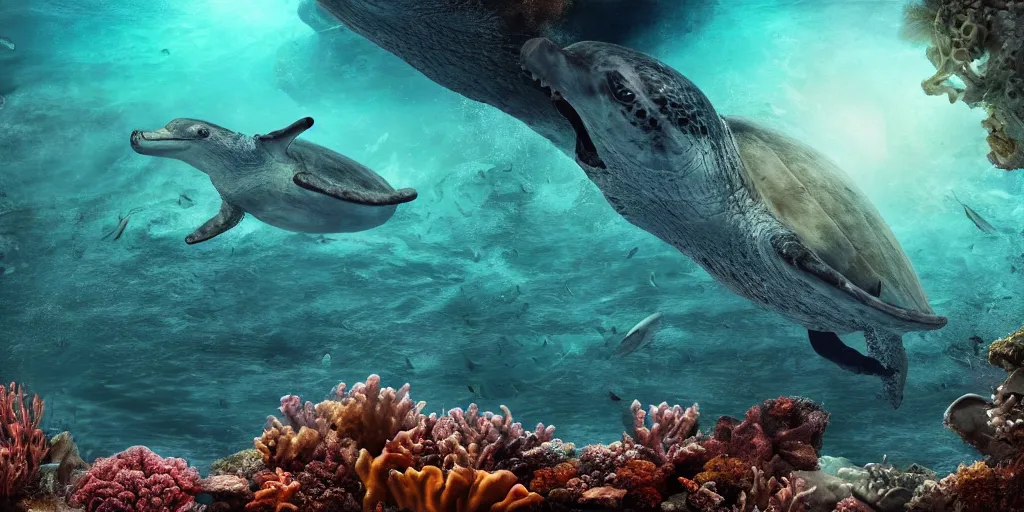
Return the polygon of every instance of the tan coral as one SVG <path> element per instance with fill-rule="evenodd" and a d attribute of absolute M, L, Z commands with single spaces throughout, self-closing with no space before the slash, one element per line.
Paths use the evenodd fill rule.
<path fill-rule="evenodd" d="M 267 428 L 262 436 L 254 439 L 255 448 L 262 454 L 264 463 L 271 468 L 282 467 L 289 470 L 299 469 L 311 460 L 312 455 L 320 441 L 320 435 L 316 430 L 305 427 L 301 427 L 297 433 L 289 426 L 283 425 L 277 419 L 272 419 L 271 426 Z"/>
<path fill-rule="evenodd" d="M 517 482 L 516 476 L 508 471 L 500 470 L 492 473 L 458 466 L 452 469 L 445 479 L 441 468 L 427 465 L 421 472 L 409 467 L 405 472 L 391 471 L 388 480 L 388 487 L 391 497 L 400 508 L 414 512 L 509 512 L 525 509 L 543 500 L 542 496 L 530 492 Z"/>
<path fill-rule="evenodd" d="M 317 416 L 324 419 L 340 438 L 352 438 L 360 449 L 366 449 L 373 455 L 380 454 L 386 443 L 401 431 L 416 428 L 426 402 L 413 403 L 409 396 L 409 384 L 405 384 L 398 390 L 388 387 L 382 389 L 379 376 L 371 375 L 365 383 L 357 383 L 349 393 L 345 393 L 345 385 L 341 383 L 336 390 L 339 400 L 328 400 L 316 405 L 315 411 Z"/>

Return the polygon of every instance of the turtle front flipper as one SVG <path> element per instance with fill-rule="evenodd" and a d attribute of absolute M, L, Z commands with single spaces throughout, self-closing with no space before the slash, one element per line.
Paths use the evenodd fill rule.
<path fill-rule="evenodd" d="M 846 345 L 835 333 L 809 330 L 808 335 L 812 347 L 817 354 L 830 361 L 846 371 L 858 374 L 887 377 L 895 373 L 892 369 L 886 367 L 876 359 L 864 355 L 855 349 Z"/>
<path fill-rule="evenodd" d="M 219 213 L 209 220 L 191 234 L 186 237 L 186 243 L 191 245 L 206 241 L 219 235 L 235 226 L 243 219 L 245 212 L 240 208 L 223 200 Z"/>
<path fill-rule="evenodd" d="M 376 191 L 353 187 L 351 183 L 343 183 L 332 180 L 324 176 L 306 172 L 298 172 L 293 178 L 293 182 L 301 188 L 329 196 L 339 200 L 366 206 L 385 206 L 396 205 L 412 201 L 418 197 L 416 190 L 409 188 L 387 191 Z"/>
<path fill-rule="evenodd" d="M 908 367 L 908 361 L 901 335 L 895 333 L 874 329 L 866 329 L 865 334 L 865 339 L 868 349 L 869 356 L 873 357 L 888 369 L 893 371 L 889 376 L 882 376 L 883 384 L 882 396 L 895 408 L 899 408 L 902 402 Z"/>

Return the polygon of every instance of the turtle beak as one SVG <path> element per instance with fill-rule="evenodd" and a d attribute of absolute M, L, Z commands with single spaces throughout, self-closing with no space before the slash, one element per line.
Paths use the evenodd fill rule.
<path fill-rule="evenodd" d="M 136 130 L 131 133 L 130 142 L 132 149 L 140 154 L 154 156 L 163 156 L 186 148 L 188 144 L 188 140 L 175 137 L 170 131 L 165 128 L 160 128 L 159 130 L 153 131 L 146 131 Z"/>

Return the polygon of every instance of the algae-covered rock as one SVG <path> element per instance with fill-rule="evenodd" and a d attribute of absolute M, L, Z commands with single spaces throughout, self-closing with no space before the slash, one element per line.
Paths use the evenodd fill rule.
<path fill-rule="evenodd" d="M 994 341 L 990 346 L 988 359 L 990 364 L 1002 368 L 1008 372 L 1012 372 L 1019 368 L 1024 367 L 1024 328 L 1022 328 L 1006 337 Z"/>
<path fill-rule="evenodd" d="M 257 473 L 266 469 L 262 459 L 262 455 L 257 449 L 247 449 L 215 461 L 211 465 L 210 476 L 225 475 L 235 475 L 250 479 Z"/>

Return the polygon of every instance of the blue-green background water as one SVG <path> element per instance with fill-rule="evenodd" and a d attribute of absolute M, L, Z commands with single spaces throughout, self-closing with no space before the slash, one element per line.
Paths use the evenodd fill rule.
<path fill-rule="evenodd" d="M 554 423 L 560 437 L 580 443 L 614 441 L 622 430 L 622 411 L 633 397 L 647 403 L 700 403 L 708 425 L 721 414 L 740 415 L 751 405 L 779 395 L 803 395 L 823 403 L 833 414 L 824 452 L 863 463 L 883 457 L 948 470 L 976 456 L 940 424 L 944 407 L 963 392 L 985 392 L 999 377 L 972 352 L 971 335 L 990 340 L 1019 327 L 1024 259 L 1022 177 L 987 165 L 982 112 L 924 95 L 919 83 L 934 72 L 922 49 L 897 39 L 901 1 L 695 1 L 664 4 L 665 16 L 627 41 L 680 70 L 703 89 L 720 113 L 751 116 L 780 128 L 835 158 L 877 205 L 910 256 L 935 309 L 951 320 L 943 331 L 905 336 L 911 367 L 903 408 L 895 411 L 877 397 L 878 379 L 843 373 L 811 352 L 804 330 L 729 293 L 679 252 L 619 218 L 574 163 L 513 118 L 447 91 L 371 43 L 338 29 L 318 35 L 298 18 L 296 0 L 100 2 L 6 1 L 0 4 L 0 33 L 18 44 L 0 55 L 0 206 L 0 379 L 22 381 L 47 400 L 47 426 L 71 429 L 88 459 L 139 444 L 201 464 L 251 445 L 283 393 L 319 400 L 337 381 L 355 382 L 376 371 L 392 387 L 408 382 L 432 412 L 476 402 L 491 410 L 505 403 L 523 423 Z M 267 133 L 308 114 L 317 124 L 303 136 L 367 164 L 395 185 L 416 187 L 421 195 L 378 230 L 321 238 L 284 232 L 251 219 L 208 243 L 187 247 L 183 237 L 215 213 L 220 200 L 205 175 L 180 162 L 135 155 L 127 141 L 132 129 L 154 129 L 177 117 L 201 118 L 245 133 Z M 666 314 L 654 346 L 614 359 L 595 327 L 626 329 L 656 310 Z M 954 191 L 1001 231 L 988 236 L 974 227 L 950 194 Z M 141 208 L 119 241 L 100 240 L 132 208 Z M 195 199 L 195 205 L 179 204 L 179 193 Z"/>

